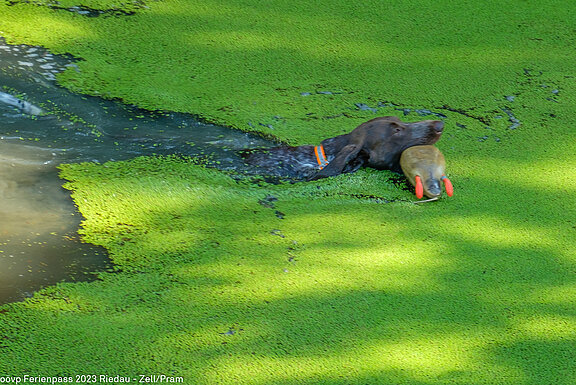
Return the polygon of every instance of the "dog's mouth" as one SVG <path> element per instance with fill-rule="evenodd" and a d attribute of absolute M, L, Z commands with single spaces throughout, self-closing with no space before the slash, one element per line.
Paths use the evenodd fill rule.
<path fill-rule="evenodd" d="M 414 138 L 416 143 L 413 145 L 430 145 L 436 143 L 440 138 L 443 132 L 444 125 L 444 121 L 425 121 L 421 122 L 414 123 Z"/>
<path fill-rule="evenodd" d="M 435 131 L 431 133 L 428 138 L 428 143 L 426 144 L 433 144 L 437 142 L 440 138 L 442 134 L 442 131 Z"/>
<path fill-rule="evenodd" d="M 429 143 L 427 144 L 433 144 L 437 142 L 441 137 L 443 133 L 443 129 L 444 125 L 441 121 L 440 124 L 433 124 L 430 130 L 427 138 Z"/>
<path fill-rule="evenodd" d="M 441 138 L 442 132 L 433 131 L 422 137 L 418 138 L 413 142 L 416 142 L 412 145 L 430 145 L 434 144 Z"/>
<path fill-rule="evenodd" d="M 436 142 L 440 139 L 440 138 L 443 132 L 444 124 L 442 121 L 433 121 L 430 125 L 430 129 L 429 138 L 431 141 L 430 145 Z"/>

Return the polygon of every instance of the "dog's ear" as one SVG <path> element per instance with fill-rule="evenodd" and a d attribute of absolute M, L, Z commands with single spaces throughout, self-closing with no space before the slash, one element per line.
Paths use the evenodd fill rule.
<path fill-rule="evenodd" d="M 350 144 L 345 146 L 336 154 L 334 159 L 330 161 L 328 165 L 307 180 L 315 180 L 327 177 L 339 175 L 344 172 L 352 172 L 349 167 L 347 170 L 348 163 L 355 161 L 356 158 L 362 147 L 355 144 Z M 353 164 L 351 168 L 355 171 L 363 165 L 363 161 L 358 164 Z"/>
<path fill-rule="evenodd" d="M 369 153 L 363 150 L 360 150 L 355 157 L 349 159 L 342 172 L 343 173 L 351 173 L 355 172 L 366 164 L 369 158 Z"/>

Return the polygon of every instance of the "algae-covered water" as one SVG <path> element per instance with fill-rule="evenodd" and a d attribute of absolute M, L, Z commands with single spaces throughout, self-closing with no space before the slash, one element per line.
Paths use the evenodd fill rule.
<path fill-rule="evenodd" d="M 18 300 L 32 295 L 34 290 L 64 280 L 83 280 L 93 278 L 93 273 L 107 268 L 109 264 L 105 251 L 95 246 L 81 242 L 77 230 L 82 219 L 58 176 L 58 166 L 62 163 L 90 161 L 95 162 L 129 159 L 140 155 L 163 154 L 178 154 L 217 159 L 220 168 L 234 168 L 238 162 L 233 150 L 249 147 L 265 146 L 271 143 L 257 136 L 199 122 L 186 114 L 149 112 L 119 103 L 73 93 L 56 85 L 55 75 L 68 67 L 75 68 L 74 60 L 69 57 L 54 55 L 40 47 L 21 45 L 8 45 L 0 38 L 0 299 L 0 303 Z"/>
<path fill-rule="evenodd" d="M 57 146 L 36 128 L 24 136 L 13 125 L 4 136 L 12 142 L 51 149 L 37 154 L 40 164 L 54 157 L 101 160 L 93 150 L 108 146 L 111 162 L 62 164 L 60 173 L 85 219 L 79 232 L 85 241 L 105 247 L 116 267 L 115 273 L 102 272 L 96 281 L 50 285 L 24 301 L 0 306 L 0 377 L 32 375 L 71 376 L 84 373 L 132 376 L 147 372 L 182 377 L 185 383 L 251 385 L 310 384 L 527 385 L 576 383 L 576 153 L 573 121 L 576 92 L 574 29 L 576 25 L 576 3 L 559 0 L 459 2 L 436 0 L 395 0 L 360 3 L 341 0 L 248 1 L 178 0 L 124 3 L 108 0 L 15 1 L 0 3 L 0 34 L 12 42 L 46 46 L 54 52 L 74 54 L 63 58 L 71 66 L 57 76 L 59 84 L 80 93 L 119 99 L 146 109 L 195 113 L 210 122 L 260 132 L 291 144 L 311 144 L 346 132 L 377 115 L 394 115 L 413 122 L 428 114 L 445 121 L 445 131 L 437 146 L 445 156 L 455 196 L 424 205 L 412 205 L 413 194 L 391 184 L 386 171 L 367 170 L 308 183 L 270 185 L 241 183 L 220 171 L 192 164 L 181 157 L 141 157 L 122 161 L 120 155 L 142 150 L 173 153 L 219 143 L 227 137 L 195 141 L 196 147 L 178 140 L 159 140 L 183 131 L 171 119 L 194 131 L 188 115 L 147 114 L 88 98 L 69 103 L 40 84 L 51 76 L 34 76 L 35 92 L 16 85 L 2 91 L 49 113 L 32 119 L 22 111 L 36 109 L 13 101 L 5 110 L 21 122 L 55 121 L 68 142 Z M 39 65 L 27 58 L 13 61 L 19 73 L 42 73 Z M 140 129 L 158 120 L 168 122 L 155 133 Z M 106 126 L 118 117 L 123 124 Z"/>

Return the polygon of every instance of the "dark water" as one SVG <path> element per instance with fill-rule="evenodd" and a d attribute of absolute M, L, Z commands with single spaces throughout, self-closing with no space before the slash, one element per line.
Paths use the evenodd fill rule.
<path fill-rule="evenodd" d="M 199 122 L 188 114 L 150 112 L 114 102 L 72 93 L 55 85 L 55 74 L 68 68 L 78 70 L 71 58 L 53 55 L 39 47 L 8 45 L 0 38 L 0 303 L 21 300 L 40 288 L 60 281 L 87 280 L 93 277 L 92 272 L 105 270 L 110 266 L 105 251 L 92 245 L 82 243 L 77 236 L 77 230 L 82 220 L 67 192 L 60 185 L 64 182 L 58 178 L 57 164 L 85 161 L 103 162 L 111 160 L 123 160 L 142 155 L 180 154 L 218 159 L 220 168 L 237 168 L 239 160 L 236 154 L 237 149 L 274 145 L 258 136 Z"/>

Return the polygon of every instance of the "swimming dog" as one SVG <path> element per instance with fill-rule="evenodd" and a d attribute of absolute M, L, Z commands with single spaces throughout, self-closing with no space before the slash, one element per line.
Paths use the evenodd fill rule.
<path fill-rule="evenodd" d="M 319 145 L 289 146 L 283 146 L 266 149 L 259 149 L 243 150 L 241 154 L 247 164 L 255 167 L 258 174 L 298 179 L 314 180 L 346 173 L 354 172 L 363 167 L 402 172 L 400 165 L 400 157 L 403 151 L 412 146 L 433 144 L 439 140 L 443 131 L 444 122 L 436 120 L 428 120 L 410 123 L 393 116 L 385 116 L 376 118 L 363 123 L 347 134 L 325 139 Z"/>

